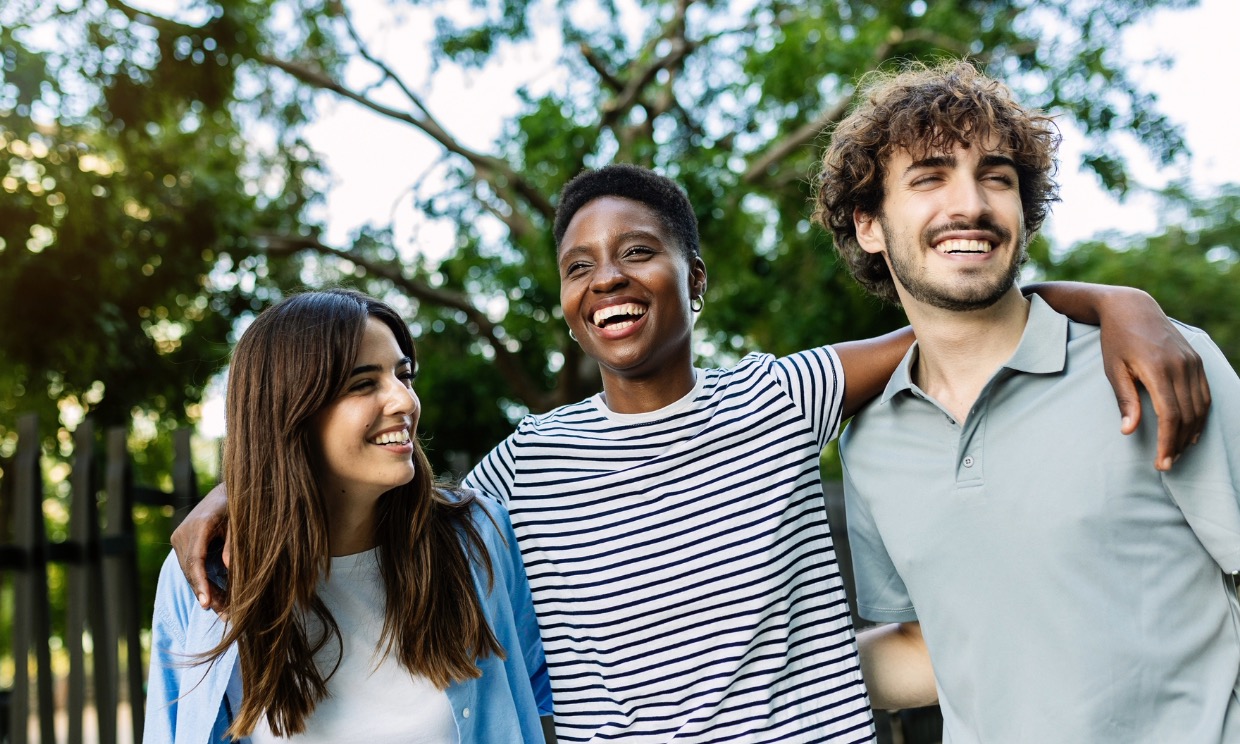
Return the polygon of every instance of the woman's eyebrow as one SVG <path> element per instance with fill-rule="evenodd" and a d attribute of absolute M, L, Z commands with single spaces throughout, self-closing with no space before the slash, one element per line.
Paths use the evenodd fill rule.
<path fill-rule="evenodd" d="M 382 366 L 378 364 L 365 364 L 354 368 L 350 374 L 351 377 L 363 374 L 382 371 Z M 404 356 L 397 360 L 394 366 L 396 368 L 412 364 L 412 359 L 408 356 Z"/>

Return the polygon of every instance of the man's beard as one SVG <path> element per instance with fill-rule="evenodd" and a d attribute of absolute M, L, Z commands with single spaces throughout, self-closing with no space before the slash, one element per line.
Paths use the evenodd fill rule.
<path fill-rule="evenodd" d="M 937 284 L 926 276 L 924 266 L 919 268 L 914 261 L 925 251 L 935 251 L 931 247 L 938 236 L 945 232 L 985 231 L 997 236 L 1000 247 L 1011 240 L 1011 232 L 985 217 L 973 224 L 958 222 L 926 230 L 920 238 L 920 243 L 905 250 L 888 251 L 892 273 L 913 299 L 939 309 L 955 312 L 966 312 L 988 308 L 995 304 L 1015 285 L 1021 267 L 1027 259 L 1023 228 L 1016 244 L 1017 249 L 1006 271 L 993 277 L 986 276 L 970 281 L 959 281 L 949 285 Z M 885 236 L 901 238 L 893 234 L 885 218 L 879 217 Z"/>

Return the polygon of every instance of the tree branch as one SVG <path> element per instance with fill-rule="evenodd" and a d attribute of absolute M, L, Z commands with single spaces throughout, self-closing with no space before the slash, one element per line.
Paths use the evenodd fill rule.
<path fill-rule="evenodd" d="M 596 54 L 592 48 L 583 41 L 579 45 L 579 49 L 585 60 L 588 64 L 598 75 L 608 88 L 618 93 L 624 90 L 625 84 L 613 74 L 607 67 L 606 63 Z"/>
<path fill-rule="evenodd" d="M 274 256 L 289 256 L 306 250 L 343 259 L 363 268 L 370 274 L 389 281 L 409 296 L 431 305 L 458 311 L 464 314 L 479 336 L 488 343 L 495 355 L 496 366 L 518 397 L 533 410 L 548 410 L 554 400 L 526 374 L 518 356 L 507 349 L 500 335 L 501 325 L 494 323 L 464 294 L 432 287 L 424 282 L 407 277 L 394 265 L 358 255 L 351 251 L 326 245 L 314 238 L 292 235 L 262 234 L 257 236 L 261 252 Z"/>
<path fill-rule="evenodd" d="M 466 159 L 473 166 L 477 179 L 486 181 L 498 194 L 516 193 L 535 210 L 549 219 L 553 218 L 554 209 L 547 197 L 515 171 L 503 159 L 477 152 L 464 146 L 430 116 L 419 116 L 391 107 L 369 98 L 347 87 L 320 71 L 268 55 L 258 55 L 256 61 L 283 71 L 307 85 L 332 92 L 342 97 L 353 101 L 379 114 L 411 125 L 428 135 L 447 150 Z"/>
<path fill-rule="evenodd" d="M 772 167 L 785 158 L 793 151 L 804 146 L 820 135 L 825 128 L 842 120 L 855 95 L 855 90 L 839 100 L 815 119 L 803 125 L 781 140 L 770 145 L 753 161 L 742 177 L 742 183 L 754 184 L 770 177 Z M 899 28 L 893 28 L 883 43 L 876 49 L 873 58 L 876 65 L 889 57 L 897 44 L 910 40 L 910 34 L 917 40 L 927 40 L 929 35 L 920 33 L 916 30 L 908 33 Z"/>
<path fill-rule="evenodd" d="M 769 171 L 778 163 L 785 159 L 791 152 L 804 146 L 819 136 L 826 127 L 841 120 L 846 112 L 852 100 L 852 95 L 847 95 L 818 117 L 798 128 L 786 137 L 770 146 L 753 161 L 742 177 L 742 182 L 752 184 L 762 180 L 770 175 Z"/>
<path fill-rule="evenodd" d="M 652 53 L 660 41 L 667 41 L 670 46 L 668 53 L 655 59 L 643 69 L 639 70 L 629 78 L 616 98 L 604 105 L 601 127 L 610 128 L 623 119 L 633 107 L 639 103 L 639 98 L 648 85 L 655 79 L 660 70 L 666 70 L 670 73 L 680 68 L 687 57 L 699 46 L 685 37 L 684 15 L 691 0 L 679 0 L 674 16 L 664 26 L 660 34 L 649 41 L 647 45 L 648 53 Z"/>

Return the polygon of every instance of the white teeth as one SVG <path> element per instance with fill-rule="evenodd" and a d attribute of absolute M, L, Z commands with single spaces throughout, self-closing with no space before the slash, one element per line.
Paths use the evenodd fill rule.
<path fill-rule="evenodd" d="M 373 444 L 381 445 L 392 444 L 405 444 L 411 441 L 409 430 L 399 430 L 382 434 L 369 440 Z"/>
<path fill-rule="evenodd" d="M 595 312 L 592 321 L 597 326 L 602 327 L 608 319 L 618 316 L 643 316 L 646 312 L 646 308 L 640 305 L 633 303 L 626 303 L 626 304 L 610 306 L 599 310 Z M 624 328 L 636 321 L 626 321 L 612 327 L 614 328 Z"/>
<path fill-rule="evenodd" d="M 941 242 L 935 246 L 936 250 L 941 253 L 987 253 L 991 252 L 992 248 L 989 242 L 982 240 L 951 239 Z"/>

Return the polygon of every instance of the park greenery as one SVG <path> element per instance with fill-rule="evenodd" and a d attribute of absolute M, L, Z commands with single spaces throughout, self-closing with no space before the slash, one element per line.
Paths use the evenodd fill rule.
<path fill-rule="evenodd" d="M 726 361 L 754 348 L 781 354 L 825 342 L 873 335 L 901 324 L 900 312 L 863 296 L 834 258 L 829 237 L 810 223 L 808 201 L 815 160 L 865 72 L 903 60 L 966 56 L 1013 86 L 1022 100 L 1072 121 L 1089 140 L 1083 164 L 1117 194 L 1136 189 L 1121 152 L 1133 140 L 1157 163 L 1174 164 L 1189 156 L 1176 124 L 1133 79 L 1139 60 L 1123 52 L 1122 31 L 1154 10 L 1190 6 L 1188 0 L 829 0 L 825 2 L 673 0 L 491 0 L 350 2 L 346 0 L 0 0 L 0 318 L 0 469 L 13 453 L 17 414 L 41 413 L 52 454 L 67 455 L 68 430 L 86 414 L 101 428 L 141 421 L 140 465 L 153 471 L 167 460 L 164 432 L 198 420 L 205 384 L 224 367 L 235 332 L 256 311 L 296 287 L 345 283 L 390 299 L 405 312 L 421 342 L 418 387 L 434 462 L 460 472 L 508 433 L 518 416 L 582 398 L 598 388 L 597 372 L 568 336 L 557 307 L 558 281 L 549 229 L 559 188 L 583 168 L 623 160 L 652 166 L 683 184 L 698 212 L 710 283 L 698 336 L 703 362 Z M 1076 247 L 1034 243 L 1034 275 L 1140 285 L 1184 321 L 1209 328 L 1234 364 L 1240 364 L 1240 189 L 1200 197 L 1185 183 L 1165 192 L 1164 227 L 1154 235 L 1109 235 Z M 322 197 L 331 177 L 303 136 L 328 100 L 403 126 L 409 141 L 433 142 L 438 158 L 408 183 L 414 211 L 455 226 L 455 241 L 446 256 L 431 256 L 396 244 L 390 224 L 366 225 L 344 242 L 326 241 Z M 468 144 L 429 103 L 438 70 L 462 67 L 480 75 L 512 58 L 511 50 L 551 38 L 560 50 L 555 84 L 518 90 L 520 109 L 486 148 Z M 399 44 L 377 44 L 356 15 L 365 12 L 433 29 L 426 70 L 411 76 L 401 65 Z M 373 143 L 360 131 L 354 157 L 379 159 L 402 142 Z M 490 116 L 487 100 L 462 101 L 477 116 Z"/>

